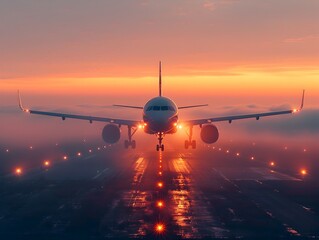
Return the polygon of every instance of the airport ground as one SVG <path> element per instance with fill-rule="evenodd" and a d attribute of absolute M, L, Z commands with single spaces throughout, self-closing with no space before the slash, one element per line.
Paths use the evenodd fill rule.
<path fill-rule="evenodd" d="M 315 148 L 299 149 L 282 146 L 265 146 L 258 143 L 242 144 L 219 144 L 211 146 L 200 146 L 198 150 L 184 150 L 168 146 L 163 153 L 150 149 L 124 150 L 120 144 L 113 147 L 84 142 L 71 144 L 58 144 L 41 149 L 35 146 L 16 149 L 1 148 L 1 164 L 0 233 L 1 239 L 110 239 L 251 239 L 319 239 L 319 207 L 318 152 Z"/>

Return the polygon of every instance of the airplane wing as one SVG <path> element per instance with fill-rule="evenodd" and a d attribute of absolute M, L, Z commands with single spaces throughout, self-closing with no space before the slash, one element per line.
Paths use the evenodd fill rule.
<path fill-rule="evenodd" d="M 138 121 L 122 119 L 110 118 L 93 116 L 81 115 L 62 113 L 41 111 L 24 108 L 22 104 L 20 94 L 18 90 L 18 94 L 19 106 L 21 110 L 27 113 L 34 114 L 49 116 L 54 117 L 59 117 L 63 120 L 67 119 L 68 118 L 74 119 L 85 120 L 89 121 L 91 123 L 94 121 L 112 123 L 122 125 L 133 126 L 137 126 L 142 123 L 140 122 L 142 121 Z"/>
<path fill-rule="evenodd" d="M 281 111 L 266 112 L 260 113 L 251 114 L 239 115 L 230 116 L 216 117 L 208 118 L 183 121 L 182 124 L 193 126 L 195 125 L 199 125 L 211 123 L 216 122 L 227 121 L 230 123 L 234 120 L 236 120 L 254 118 L 258 121 L 261 117 L 276 116 L 274 115 L 292 114 L 296 113 L 302 110 L 303 109 L 304 101 L 305 90 L 303 90 L 302 99 L 301 104 L 299 109 L 293 109 Z"/>

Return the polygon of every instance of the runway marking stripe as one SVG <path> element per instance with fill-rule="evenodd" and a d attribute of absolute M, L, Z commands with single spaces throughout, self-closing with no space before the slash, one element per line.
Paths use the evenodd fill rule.
<path fill-rule="evenodd" d="M 105 168 L 104 170 L 100 172 L 92 178 L 94 180 L 101 176 L 103 173 L 109 170 L 109 168 Z"/>

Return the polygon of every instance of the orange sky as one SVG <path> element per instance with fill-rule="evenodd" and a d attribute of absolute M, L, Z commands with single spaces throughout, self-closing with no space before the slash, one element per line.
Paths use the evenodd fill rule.
<path fill-rule="evenodd" d="M 122 94 L 123 103 L 133 97 L 148 98 L 157 93 L 157 65 L 159 60 L 163 61 L 164 94 L 182 100 L 184 96 L 210 98 L 212 102 L 215 96 L 237 102 L 239 97 L 244 102 L 253 99 L 262 103 L 269 101 L 269 95 L 274 96 L 274 104 L 278 99 L 289 103 L 303 88 L 307 89 L 308 105 L 316 105 L 319 99 L 319 24 L 319 1 L 287 0 L 256 1 L 252 0 L 192 0 L 158 1 L 149 0 L 127 1 L 76 1 L 40 1 L 32 0 L 24 2 L 14 0 L 0 2 L 0 28 L 2 33 L 0 40 L 1 53 L 0 58 L 0 93 L 8 95 L 14 93 L 19 87 L 32 101 L 32 95 L 42 93 L 53 95 L 91 95 L 117 97 Z"/>

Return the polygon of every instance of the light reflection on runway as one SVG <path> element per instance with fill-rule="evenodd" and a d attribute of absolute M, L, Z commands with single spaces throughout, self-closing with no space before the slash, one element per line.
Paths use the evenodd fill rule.
<path fill-rule="evenodd" d="M 208 210 L 209 203 L 202 192 L 194 186 L 194 179 L 192 179 L 191 167 L 182 157 L 172 159 L 170 166 L 170 171 L 176 174 L 173 180 L 173 189 L 169 191 L 173 210 L 172 215 L 173 219 L 178 227 L 177 235 L 185 239 L 190 239 L 208 237 L 224 237 L 227 235 L 227 231 L 215 220 Z"/>

